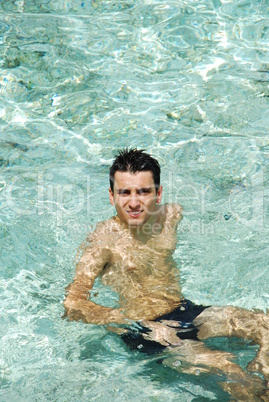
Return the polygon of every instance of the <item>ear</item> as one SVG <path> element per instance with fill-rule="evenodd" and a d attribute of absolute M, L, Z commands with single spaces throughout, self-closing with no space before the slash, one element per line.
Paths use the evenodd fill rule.
<path fill-rule="evenodd" d="M 158 204 L 160 203 L 162 199 L 163 188 L 164 187 L 160 186 L 157 192 L 156 199 L 156 203 Z"/>
<path fill-rule="evenodd" d="M 110 203 L 113 207 L 115 205 L 114 200 L 114 196 L 112 191 L 110 187 L 109 189 L 109 193 Z"/>

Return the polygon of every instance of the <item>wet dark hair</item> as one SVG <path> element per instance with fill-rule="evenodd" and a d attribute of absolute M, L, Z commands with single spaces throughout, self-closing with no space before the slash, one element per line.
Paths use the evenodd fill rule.
<path fill-rule="evenodd" d="M 139 150 L 135 148 L 130 149 L 126 148 L 121 150 L 117 155 L 110 169 L 110 187 L 113 193 L 114 187 L 114 178 L 116 171 L 125 172 L 135 173 L 143 171 L 149 171 L 152 173 L 154 182 L 156 188 L 156 192 L 158 191 L 160 184 L 160 174 L 161 170 L 160 167 L 159 162 L 143 150 Z"/>

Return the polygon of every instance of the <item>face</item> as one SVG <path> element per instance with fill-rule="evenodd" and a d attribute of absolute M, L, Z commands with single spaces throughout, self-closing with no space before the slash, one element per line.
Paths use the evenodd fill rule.
<path fill-rule="evenodd" d="M 129 172 L 122 172 L 116 171 L 114 178 L 114 193 L 109 188 L 110 198 L 110 202 L 116 209 L 119 219 L 131 227 L 137 227 L 142 225 L 157 213 L 157 204 L 161 202 L 162 192 L 162 187 L 159 188 L 156 195 L 156 189 L 154 183 L 152 172 L 146 171 L 140 172 L 133 174 Z"/>

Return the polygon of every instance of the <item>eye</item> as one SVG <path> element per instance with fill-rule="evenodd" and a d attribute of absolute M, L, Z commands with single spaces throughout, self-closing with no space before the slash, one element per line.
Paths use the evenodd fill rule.
<path fill-rule="evenodd" d="M 149 194 L 151 193 L 151 189 L 145 188 L 141 188 L 143 189 L 140 189 L 137 191 L 138 195 L 144 195 Z"/>
<path fill-rule="evenodd" d="M 121 195 L 125 196 L 130 194 L 130 191 L 129 190 L 121 189 L 123 190 L 118 190 L 118 194 Z"/>

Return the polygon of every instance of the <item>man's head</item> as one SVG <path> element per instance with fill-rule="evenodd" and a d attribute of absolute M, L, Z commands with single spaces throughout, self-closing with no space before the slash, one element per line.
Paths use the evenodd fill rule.
<path fill-rule="evenodd" d="M 152 173 L 154 184 L 155 184 L 156 192 L 158 191 L 160 184 L 160 171 L 161 173 L 159 162 L 151 156 L 142 150 L 137 150 L 136 148 L 128 149 L 126 148 L 119 152 L 114 161 L 110 169 L 110 187 L 113 193 L 114 189 L 114 179 L 116 171 L 123 172 L 129 172 L 133 174 L 144 171 L 148 171 Z"/>
<path fill-rule="evenodd" d="M 131 227 L 143 226 L 147 222 L 152 224 L 158 210 L 157 204 L 161 203 L 162 193 L 162 188 L 160 185 L 160 166 L 158 162 L 148 154 L 136 149 L 126 149 L 119 153 L 110 169 L 110 202 L 116 209 L 119 218 L 122 222 L 127 224 Z"/>

